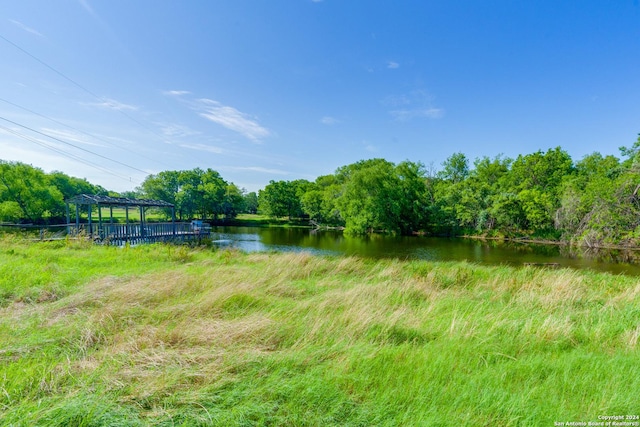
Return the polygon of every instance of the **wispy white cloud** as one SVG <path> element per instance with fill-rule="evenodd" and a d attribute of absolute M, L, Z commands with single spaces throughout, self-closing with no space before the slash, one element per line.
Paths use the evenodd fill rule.
<path fill-rule="evenodd" d="M 200 135 L 201 132 L 193 130 L 186 126 L 177 124 L 160 124 L 161 130 L 164 136 L 172 138 L 190 137 L 191 136 Z"/>
<path fill-rule="evenodd" d="M 92 146 L 103 146 L 103 145 L 89 140 L 87 136 L 81 134 L 73 131 L 67 130 L 48 128 L 42 128 L 41 131 L 46 134 L 67 142 L 72 142 L 79 143 Z"/>
<path fill-rule="evenodd" d="M 93 9 L 89 4 L 87 0 L 78 0 L 79 4 L 88 12 L 92 15 L 95 16 L 96 16 L 95 12 Z"/>
<path fill-rule="evenodd" d="M 365 150 L 372 153 L 376 153 L 379 152 L 379 148 L 378 147 L 371 144 L 366 144 L 365 142 Z"/>
<path fill-rule="evenodd" d="M 83 105 L 95 106 L 102 108 L 106 108 L 120 111 L 129 110 L 138 110 L 138 107 L 122 103 L 116 100 L 111 99 L 107 98 L 103 98 L 102 102 L 94 103 L 88 103 Z"/>
<path fill-rule="evenodd" d="M 246 114 L 231 106 L 225 105 L 218 101 L 205 98 L 196 99 L 189 97 L 181 97 L 184 95 L 190 95 L 192 92 L 181 90 L 169 90 L 162 92 L 166 95 L 176 97 L 181 104 L 189 106 L 193 110 L 201 117 L 220 125 L 225 128 L 240 134 L 252 141 L 258 143 L 263 139 L 272 135 L 271 131 L 259 123 L 256 117 Z M 169 128 L 166 130 L 170 132 L 177 129 Z"/>
<path fill-rule="evenodd" d="M 42 136 L 26 136 L 22 134 L 23 129 L 16 127 L 12 127 L 14 128 L 0 129 L 0 134 L 9 135 L 9 137 L 15 141 L 20 141 L 19 145 L 24 145 L 25 141 L 35 144 L 46 150 L 60 150 L 65 151 L 69 150 L 69 146 L 60 141 Z"/>
<path fill-rule="evenodd" d="M 197 143 L 198 144 L 180 144 L 180 147 L 187 148 L 195 150 L 209 152 L 217 154 L 221 154 L 226 151 L 219 147 L 215 146 Z"/>
<path fill-rule="evenodd" d="M 386 98 L 382 101 L 383 104 L 392 107 L 398 107 L 410 105 L 413 102 L 409 95 L 402 94 L 404 95 L 393 95 Z"/>
<path fill-rule="evenodd" d="M 392 61 L 389 61 L 387 64 L 387 68 L 390 69 L 396 69 L 400 67 L 400 64 L 396 62 Z"/>
<path fill-rule="evenodd" d="M 260 125 L 255 118 L 243 113 L 232 107 L 224 105 L 217 101 L 208 99 L 200 99 L 198 107 L 200 116 L 220 125 L 228 129 L 236 132 L 255 142 L 259 142 L 263 138 L 270 136 L 271 132 L 266 128 Z"/>
<path fill-rule="evenodd" d="M 170 90 L 162 92 L 164 95 L 173 96 L 179 96 L 186 95 L 191 93 L 190 91 L 182 90 Z"/>
<path fill-rule="evenodd" d="M 289 175 L 289 172 L 277 169 L 273 169 L 256 166 L 250 166 L 248 167 L 227 167 L 226 169 L 237 171 L 246 171 L 264 173 L 268 174 L 283 175 Z"/>
<path fill-rule="evenodd" d="M 439 119 L 444 116 L 445 110 L 439 107 L 433 106 L 433 97 L 423 90 L 416 90 L 409 93 L 387 97 L 382 103 L 390 107 L 389 114 L 399 121 L 408 121 L 414 119 Z"/>
<path fill-rule="evenodd" d="M 323 2 L 323 0 L 310 0 L 314 3 L 318 3 Z"/>
<path fill-rule="evenodd" d="M 43 37 L 43 34 L 36 30 L 30 27 L 29 27 L 21 22 L 16 20 L 10 19 L 9 21 L 11 22 L 23 30 L 30 33 L 38 36 Z"/>
<path fill-rule="evenodd" d="M 416 118 L 438 119 L 443 117 L 444 113 L 443 109 L 430 107 L 432 108 L 420 109 L 411 109 L 393 110 L 388 112 L 397 120 L 402 121 L 407 121 Z"/>
<path fill-rule="evenodd" d="M 320 121 L 322 123 L 326 125 L 332 125 L 340 123 L 340 120 L 337 119 L 333 117 L 328 116 L 324 116 Z"/>

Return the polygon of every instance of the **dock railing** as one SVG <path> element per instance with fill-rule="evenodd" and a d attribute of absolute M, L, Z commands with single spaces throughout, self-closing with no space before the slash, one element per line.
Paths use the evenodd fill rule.
<path fill-rule="evenodd" d="M 174 223 L 140 223 L 118 224 L 102 224 L 102 226 L 98 231 L 98 239 L 106 243 L 120 244 L 125 242 L 138 243 L 150 243 L 163 241 L 180 240 L 189 240 L 201 238 L 210 236 L 211 227 L 201 227 L 197 228 L 193 227 L 191 223 L 181 222 Z"/>

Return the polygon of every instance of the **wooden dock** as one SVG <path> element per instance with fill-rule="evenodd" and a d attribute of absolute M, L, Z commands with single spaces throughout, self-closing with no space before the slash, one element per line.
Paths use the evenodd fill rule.
<path fill-rule="evenodd" d="M 128 243 L 135 244 L 175 241 L 197 240 L 209 237 L 211 228 L 201 220 L 194 220 L 189 223 L 175 221 L 175 205 L 162 200 L 136 199 L 90 194 L 81 194 L 66 200 L 67 212 L 67 235 L 87 237 L 97 242 L 121 246 Z M 148 208 L 165 210 L 170 212 L 171 222 L 155 223 L 148 223 L 145 218 L 145 213 Z M 114 223 L 113 208 L 124 207 L 125 211 L 125 223 Z M 139 210 L 139 222 L 135 223 L 130 221 L 129 209 Z M 70 205 L 75 205 L 75 224 L 71 224 L 70 213 Z M 87 223 L 81 223 L 81 208 L 87 210 Z M 98 223 L 93 222 L 93 210 L 98 212 Z M 108 221 L 103 215 L 103 209 L 109 209 Z"/>
<path fill-rule="evenodd" d="M 109 245 L 121 246 L 127 243 L 132 244 L 137 244 L 176 241 L 192 241 L 210 237 L 211 229 L 209 226 L 195 226 L 191 223 L 179 222 L 172 223 L 143 223 L 115 224 L 110 223 L 98 225 L 94 225 L 90 230 L 86 228 L 80 230 L 79 234 L 83 235 L 98 242 Z"/>

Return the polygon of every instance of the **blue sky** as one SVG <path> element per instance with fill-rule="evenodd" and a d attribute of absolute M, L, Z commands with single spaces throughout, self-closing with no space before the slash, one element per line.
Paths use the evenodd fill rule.
<path fill-rule="evenodd" d="M 48 171 L 59 170 L 116 191 L 133 190 L 150 172 L 211 167 L 227 180 L 254 192 L 272 180 L 313 179 L 361 159 L 380 157 L 396 162 L 408 159 L 436 169 L 454 152 L 463 152 L 471 159 L 502 154 L 509 157 L 562 146 L 576 161 L 593 151 L 619 156 L 618 147 L 633 145 L 640 130 L 640 5 L 638 0 L 539 0 L 530 2 L 507 0 L 370 1 L 352 0 L 175 0 L 24 0 L 4 3 L 0 15 L 0 159 L 23 161 Z"/>

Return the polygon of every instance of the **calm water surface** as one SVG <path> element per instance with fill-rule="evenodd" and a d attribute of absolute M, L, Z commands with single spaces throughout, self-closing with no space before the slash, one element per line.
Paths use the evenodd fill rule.
<path fill-rule="evenodd" d="M 640 252 L 625 251 L 573 252 L 566 248 L 552 245 L 538 245 L 496 242 L 492 241 L 486 242 L 469 239 L 453 239 L 434 237 L 402 236 L 398 237 L 379 235 L 360 237 L 348 237 L 337 231 L 312 231 L 307 229 L 291 228 L 219 227 L 213 227 L 212 237 L 219 245 L 234 247 L 246 252 L 269 251 L 307 251 L 321 254 L 348 255 L 379 258 L 419 259 L 435 261 L 466 261 L 480 264 L 521 266 L 525 263 L 556 263 L 563 267 L 582 269 L 589 269 L 617 274 L 640 275 L 640 265 L 636 262 Z"/>

